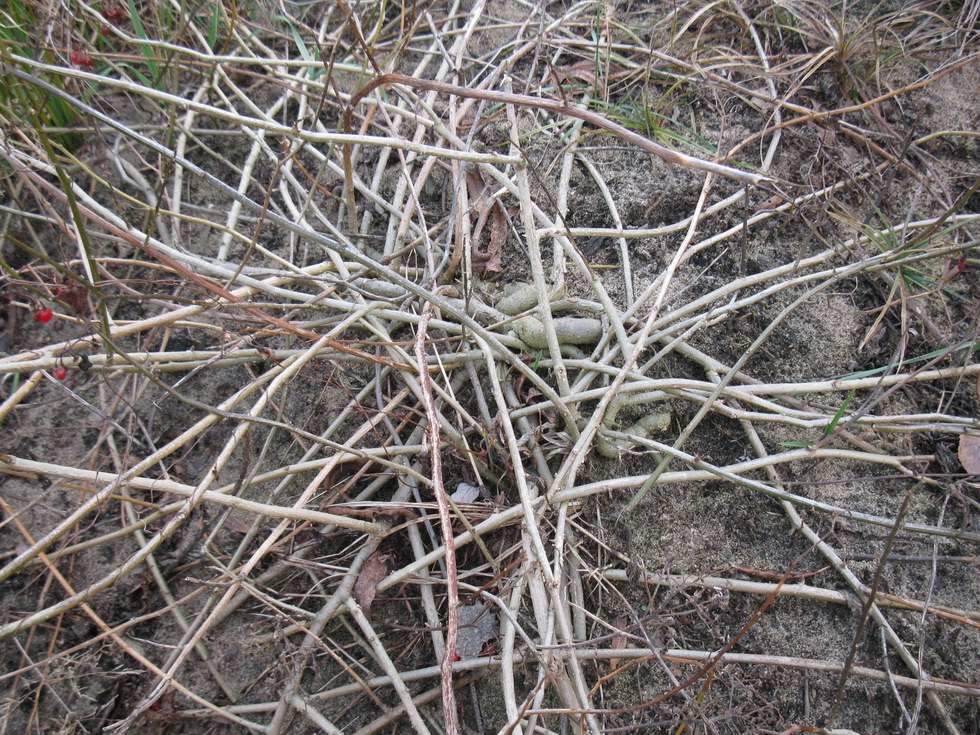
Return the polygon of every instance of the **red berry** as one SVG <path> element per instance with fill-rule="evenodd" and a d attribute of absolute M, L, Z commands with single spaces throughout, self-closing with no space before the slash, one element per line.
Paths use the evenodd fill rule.
<path fill-rule="evenodd" d="M 51 321 L 53 317 L 53 310 L 49 308 L 44 309 L 40 309 L 35 312 L 33 316 L 34 319 L 42 323 L 47 323 Z"/>
<path fill-rule="evenodd" d="M 88 68 L 92 66 L 94 62 L 93 57 L 86 52 L 77 51 L 72 53 L 70 57 L 72 64 L 82 68 Z"/>
<path fill-rule="evenodd" d="M 124 10 L 119 5 L 113 5 L 103 10 L 102 14 L 105 19 L 113 23 L 121 22 L 125 18 L 126 14 Z"/>
<path fill-rule="evenodd" d="M 104 25 L 102 25 L 100 29 L 100 32 L 102 36 L 107 37 L 111 34 L 111 32 L 108 26 Z"/>
<path fill-rule="evenodd" d="M 68 374 L 67 368 L 62 365 L 57 365 L 52 372 L 53 376 L 60 381 L 64 381 Z"/>

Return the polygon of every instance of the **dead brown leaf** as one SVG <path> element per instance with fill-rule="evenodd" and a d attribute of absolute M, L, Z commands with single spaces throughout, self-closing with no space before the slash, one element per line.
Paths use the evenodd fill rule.
<path fill-rule="evenodd" d="M 472 240 L 473 244 L 472 259 L 474 276 L 478 278 L 487 273 L 497 273 L 503 270 L 502 257 L 508 234 L 508 224 L 507 215 L 499 201 L 495 199 L 491 199 L 486 195 L 487 187 L 478 171 L 470 170 L 466 177 L 467 185 L 472 204 L 470 215 L 474 222 Z M 479 247 L 488 217 L 491 221 L 488 244 L 483 251 Z"/>
<path fill-rule="evenodd" d="M 458 612 L 458 631 L 456 652 L 461 660 L 471 659 L 478 657 L 485 643 L 497 635 L 499 622 L 496 614 L 489 610 L 484 603 L 478 601 L 472 604 L 460 608 Z"/>
<path fill-rule="evenodd" d="M 555 69 L 556 75 L 564 78 L 567 83 L 577 80 L 596 90 L 599 94 L 604 96 L 608 73 L 608 80 L 615 80 L 628 76 L 631 72 L 616 65 L 601 65 L 598 69 L 594 59 L 583 59 L 569 66 L 560 67 Z"/>
<path fill-rule="evenodd" d="M 363 565 L 354 587 L 354 597 L 367 617 L 371 615 L 371 607 L 377 592 L 377 586 L 388 573 L 389 569 L 388 563 L 391 557 L 390 552 L 375 552 Z"/>
<path fill-rule="evenodd" d="M 962 254 L 956 259 L 949 263 L 940 279 L 941 283 L 949 283 L 967 268 L 966 256 Z"/>
<path fill-rule="evenodd" d="M 778 195 L 773 195 L 759 203 L 755 211 L 757 212 L 770 211 L 774 210 L 784 202 L 784 199 Z"/>
<path fill-rule="evenodd" d="M 566 77 L 567 80 L 576 79 L 583 81 L 590 85 L 594 86 L 596 79 L 596 65 L 594 60 L 580 60 L 574 64 L 556 69 L 556 73 Z"/>
<path fill-rule="evenodd" d="M 489 256 L 485 268 L 487 272 L 497 273 L 503 271 L 502 258 L 503 249 L 506 243 L 508 234 L 508 223 L 506 214 L 500 202 L 495 200 L 492 207 L 490 239 L 487 251 Z"/>
<path fill-rule="evenodd" d="M 627 647 L 629 639 L 626 633 L 622 632 L 613 636 L 610 646 L 613 649 L 623 649 Z M 624 615 L 618 617 L 613 621 L 613 625 L 624 632 L 629 626 L 629 619 Z M 613 658 L 610 661 L 610 672 L 614 671 L 619 665 L 621 659 Z"/>
<path fill-rule="evenodd" d="M 473 168 L 468 168 L 465 176 L 469 197 L 474 204 L 483 198 L 486 188 L 486 184 L 479 172 Z"/>
<path fill-rule="evenodd" d="M 481 492 L 479 487 L 465 482 L 459 482 L 456 489 L 450 496 L 454 502 L 458 504 L 473 503 L 479 499 Z"/>
<path fill-rule="evenodd" d="M 472 258 L 474 275 L 480 277 L 487 273 L 500 273 L 503 269 L 502 260 L 503 250 L 508 235 L 507 217 L 500 203 L 495 200 L 490 202 L 485 202 L 486 207 L 479 215 L 479 219 L 474 229 Z M 481 241 L 488 213 L 490 215 L 491 223 L 489 238 L 485 249 L 480 250 L 476 247 Z"/>
<path fill-rule="evenodd" d="M 54 295 L 68 305 L 75 313 L 78 317 L 86 317 L 90 312 L 87 291 L 81 284 L 73 281 L 68 285 L 54 289 Z"/>
<path fill-rule="evenodd" d="M 965 471 L 971 474 L 980 474 L 980 437 L 970 436 L 962 433 L 959 440 L 958 458 Z"/>
<path fill-rule="evenodd" d="M 224 528 L 234 533 L 245 535 L 251 530 L 251 525 L 241 519 L 229 514 L 224 523 Z"/>

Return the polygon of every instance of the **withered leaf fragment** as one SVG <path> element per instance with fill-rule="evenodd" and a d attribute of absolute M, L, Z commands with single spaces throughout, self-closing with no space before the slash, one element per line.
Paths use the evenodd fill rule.
<path fill-rule="evenodd" d="M 487 608 L 483 603 L 479 601 L 459 609 L 458 620 L 458 634 L 456 651 L 461 660 L 470 659 L 478 657 L 485 643 L 497 635 L 499 622 L 496 614 Z"/>
<path fill-rule="evenodd" d="M 367 617 L 371 615 L 371 607 L 377 592 L 377 586 L 388 573 L 389 569 L 388 563 L 391 556 L 389 552 L 379 552 L 369 557 L 362 567 L 354 588 L 354 597 Z"/>
<path fill-rule="evenodd" d="M 959 440 L 958 457 L 961 464 L 966 471 L 971 474 L 980 474 L 980 437 L 961 434 Z"/>
<path fill-rule="evenodd" d="M 626 633 L 622 632 L 614 635 L 609 646 L 613 649 L 623 649 L 627 647 L 629 639 Z M 629 627 L 629 619 L 624 615 L 617 617 L 613 622 L 613 625 L 620 630 L 624 631 Z M 610 672 L 614 671 L 619 665 L 621 659 L 615 658 L 610 658 Z"/>

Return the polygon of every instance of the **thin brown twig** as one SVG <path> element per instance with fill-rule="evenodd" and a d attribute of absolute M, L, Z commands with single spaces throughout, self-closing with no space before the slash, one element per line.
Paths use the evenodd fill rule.
<path fill-rule="evenodd" d="M 344 117 L 345 130 L 349 131 L 353 108 L 367 95 L 375 89 L 386 84 L 399 84 L 435 92 L 543 110 L 580 119 L 615 135 L 638 147 L 659 157 L 666 163 L 694 168 L 734 179 L 747 184 L 758 185 L 774 180 L 769 177 L 687 155 L 658 144 L 596 113 L 584 108 L 549 99 L 514 93 L 486 90 L 481 90 L 394 73 L 386 73 L 375 78 L 352 96 L 350 104 L 345 110 Z M 350 144 L 345 144 L 345 162 L 349 161 Z"/>
<path fill-rule="evenodd" d="M 443 546 L 445 550 L 445 561 L 447 592 L 447 605 L 445 646 L 441 668 L 442 699 L 446 733 L 452 735 L 457 734 L 456 705 L 453 687 L 453 666 L 456 656 L 456 647 L 458 631 L 458 610 L 459 598 L 457 568 L 451 513 L 443 481 L 441 453 L 440 424 L 435 407 L 430 373 L 425 369 L 427 363 L 425 338 L 431 314 L 431 306 L 427 302 L 423 307 L 415 344 L 415 354 L 420 367 L 419 376 L 427 423 L 427 431 L 429 440 L 432 483 L 438 506 Z"/>

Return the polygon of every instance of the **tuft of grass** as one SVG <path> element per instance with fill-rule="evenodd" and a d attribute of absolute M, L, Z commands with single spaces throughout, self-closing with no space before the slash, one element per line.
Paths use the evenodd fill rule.
<path fill-rule="evenodd" d="M 813 56 L 807 68 L 808 77 L 825 68 L 831 72 L 843 97 L 853 102 L 860 102 L 871 97 L 870 90 L 881 87 L 883 78 L 889 69 L 910 61 L 923 64 L 927 55 L 943 55 L 948 49 L 948 40 L 956 31 L 956 24 L 933 10 L 930 3 L 902 4 L 898 9 L 880 2 L 858 10 L 853 3 L 822 0 L 795 0 L 791 2 L 773 4 L 772 11 L 775 25 L 785 33 L 798 37 Z"/>
<path fill-rule="evenodd" d="M 678 108 L 683 109 L 686 103 L 685 99 L 675 96 L 675 92 L 682 85 L 678 80 L 655 100 L 649 98 L 649 90 L 644 89 L 639 102 L 627 101 L 616 103 L 608 103 L 597 100 L 590 101 L 590 105 L 605 116 L 652 139 L 666 144 L 686 146 L 704 155 L 711 156 L 717 154 L 717 147 L 690 127 L 685 125 L 668 113 L 671 109 Z"/>
<path fill-rule="evenodd" d="M 0 11 L 0 64 L 3 68 L 0 86 L 0 115 L 31 126 L 30 111 L 34 113 L 37 124 L 60 128 L 68 128 L 75 124 L 77 117 L 73 108 L 58 97 L 27 88 L 6 71 L 13 67 L 24 68 L 21 59 L 31 59 L 57 65 L 65 60 L 57 58 L 54 49 L 39 46 L 35 31 L 39 25 L 39 8 L 35 4 L 21 0 L 10 0 Z M 57 142 L 69 151 L 75 150 L 83 143 L 83 137 L 74 133 L 65 133 L 57 137 Z M 44 79 L 60 89 L 64 88 L 63 80 L 56 75 L 46 75 Z"/>

